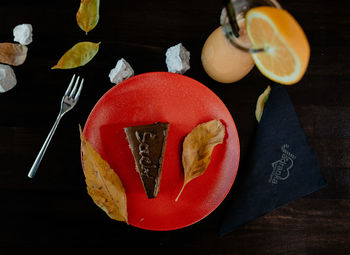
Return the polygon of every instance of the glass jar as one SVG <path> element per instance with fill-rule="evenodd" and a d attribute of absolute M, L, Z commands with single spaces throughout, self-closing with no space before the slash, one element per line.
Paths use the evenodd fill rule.
<path fill-rule="evenodd" d="M 272 6 L 277 8 L 281 8 L 280 4 L 274 0 L 232 0 L 227 2 L 221 14 L 220 21 L 221 26 L 214 30 L 207 39 L 203 47 L 201 57 L 203 67 L 208 75 L 215 80 L 222 83 L 232 83 L 238 81 L 247 75 L 254 66 L 254 62 L 250 53 L 255 53 L 263 51 L 265 49 L 252 49 L 245 27 L 245 16 L 249 9 L 260 6 Z"/>

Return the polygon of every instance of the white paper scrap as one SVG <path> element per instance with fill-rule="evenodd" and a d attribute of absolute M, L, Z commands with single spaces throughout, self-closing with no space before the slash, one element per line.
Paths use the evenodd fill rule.
<path fill-rule="evenodd" d="M 116 68 L 111 69 L 109 76 L 111 83 L 118 84 L 126 79 L 130 78 L 131 77 L 134 75 L 134 71 L 128 62 L 123 58 L 121 58 L 117 63 L 115 67 Z"/>
<path fill-rule="evenodd" d="M 14 87 L 17 83 L 16 77 L 14 72 L 11 66 L 2 64 L 0 64 L 0 93 L 6 92 Z"/>
<path fill-rule="evenodd" d="M 33 29 L 31 24 L 20 24 L 22 25 L 18 25 L 13 29 L 14 41 L 18 42 L 23 45 L 27 45 L 31 43 L 32 41 L 32 33 Z"/>
<path fill-rule="evenodd" d="M 182 74 L 186 72 L 186 71 L 190 69 L 190 52 L 186 50 L 186 49 L 181 43 L 178 44 L 169 48 L 166 53 L 166 64 L 169 72 Z"/>

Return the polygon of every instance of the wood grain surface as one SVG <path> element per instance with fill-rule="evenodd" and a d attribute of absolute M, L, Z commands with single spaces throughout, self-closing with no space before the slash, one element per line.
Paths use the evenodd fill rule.
<path fill-rule="evenodd" d="M 223 237 L 217 235 L 218 226 L 225 208 L 225 201 L 211 214 L 200 222 L 180 230 L 165 232 L 154 232 L 138 229 L 109 219 L 104 212 L 94 205 L 87 193 L 80 161 L 80 146 L 78 124 L 84 124 L 91 109 L 101 96 L 114 85 L 109 82 L 108 74 L 119 58 L 125 58 L 138 74 L 154 71 L 166 71 L 165 54 L 167 48 L 181 42 L 191 53 L 191 68 L 186 75 L 200 81 L 214 91 L 228 107 L 236 123 L 240 138 L 242 158 L 246 155 L 256 126 L 254 115 L 255 105 L 258 96 L 269 83 L 255 67 L 247 77 L 235 84 L 220 84 L 210 79 L 203 70 L 200 60 L 201 49 L 208 35 L 218 26 L 222 2 L 210 0 L 197 1 L 193 0 L 101 1 L 100 22 L 87 36 L 78 27 L 75 17 L 80 1 L 63 0 L 37 1 L 18 0 L 0 2 L 0 42 L 13 42 L 12 30 L 17 24 L 28 23 L 33 25 L 33 43 L 29 45 L 28 57 L 24 64 L 14 68 L 18 82 L 15 88 L 0 96 L 0 254 L 17 254 L 24 251 L 28 254 L 69 254 L 74 251 L 94 251 L 128 254 L 136 250 L 156 254 L 350 254 L 350 81 L 349 55 L 350 35 L 349 2 L 345 0 L 331 1 L 322 0 L 294 1 L 280 0 L 281 5 L 295 17 L 305 30 L 311 45 L 311 60 L 306 75 L 298 84 L 287 88 L 310 143 L 319 158 L 321 169 L 328 182 L 328 186 L 312 194 L 292 202 L 242 227 Z M 84 76 L 86 81 L 81 97 L 76 107 L 63 118 L 41 164 L 35 179 L 27 179 L 27 174 L 58 113 L 61 97 L 73 72 Z M 72 70 L 51 70 L 63 53 L 79 41 L 101 42 L 100 51 L 92 61 L 83 67 Z"/>

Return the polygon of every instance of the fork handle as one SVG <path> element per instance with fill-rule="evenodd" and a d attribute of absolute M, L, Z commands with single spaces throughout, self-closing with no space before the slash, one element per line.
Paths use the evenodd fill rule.
<path fill-rule="evenodd" d="M 52 137 L 57 127 L 62 116 L 62 114 L 60 113 L 57 118 L 47 137 L 38 154 L 28 174 L 28 177 L 33 178 L 34 178 L 35 175 L 41 161 L 51 140 Z"/>

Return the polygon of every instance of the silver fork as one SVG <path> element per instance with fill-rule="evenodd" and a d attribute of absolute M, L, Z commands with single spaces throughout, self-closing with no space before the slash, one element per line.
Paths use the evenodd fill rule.
<path fill-rule="evenodd" d="M 78 76 L 75 82 L 75 74 L 74 74 L 66 91 L 61 101 L 61 105 L 59 113 L 55 122 L 45 141 L 36 158 L 27 176 L 33 179 L 35 175 L 40 163 L 47 148 L 56 129 L 59 123 L 59 122 L 63 115 L 74 107 L 78 100 L 83 86 L 84 79 L 82 79 L 80 83 L 79 88 L 78 87 L 80 77 Z M 74 83 L 74 88 L 73 86 Z"/>

